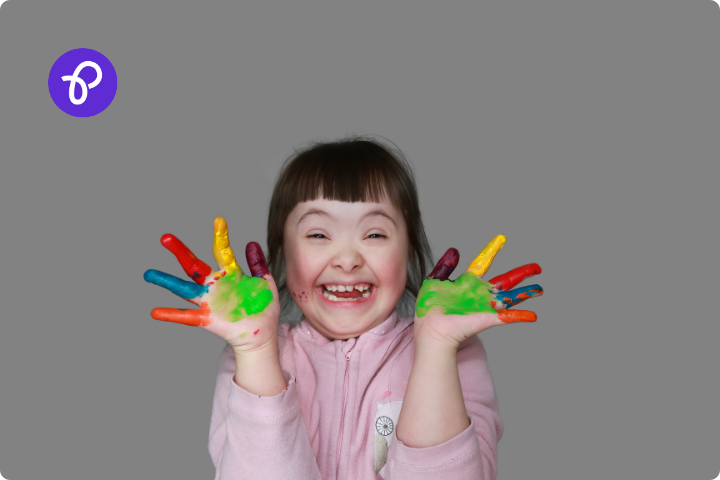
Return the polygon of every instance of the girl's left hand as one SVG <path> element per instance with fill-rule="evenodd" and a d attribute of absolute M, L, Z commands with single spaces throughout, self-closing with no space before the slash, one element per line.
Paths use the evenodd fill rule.
<path fill-rule="evenodd" d="M 522 310 L 507 310 L 507 308 L 518 304 L 530 298 L 543 295 L 543 289 L 537 284 L 509 290 L 527 278 L 541 273 L 541 267 L 536 264 L 525 265 L 493 278 L 487 282 L 480 280 L 490 266 L 496 254 L 504 245 L 506 238 L 499 234 L 488 244 L 464 272 L 455 281 L 447 280 L 457 265 L 460 253 L 454 248 L 450 248 L 440 260 L 423 284 L 418 294 L 415 312 L 415 343 L 457 349 L 460 343 L 467 338 L 493 326 L 517 322 L 534 322 L 538 318 L 534 312 Z"/>

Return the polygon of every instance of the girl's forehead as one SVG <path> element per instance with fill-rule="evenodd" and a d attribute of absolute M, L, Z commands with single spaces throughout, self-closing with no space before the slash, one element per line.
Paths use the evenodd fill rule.
<path fill-rule="evenodd" d="M 396 224 L 399 220 L 403 220 L 400 212 L 387 197 L 383 197 L 380 202 L 365 201 L 367 202 L 346 202 L 335 200 L 329 200 L 321 197 L 317 199 L 298 203 L 291 212 L 287 221 L 293 225 L 297 225 L 306 218 L 323 217 L 329 220 L 336 220 L 359 217 L 363 217 L 370 212 L 382 212 L 389 216 Z"/>

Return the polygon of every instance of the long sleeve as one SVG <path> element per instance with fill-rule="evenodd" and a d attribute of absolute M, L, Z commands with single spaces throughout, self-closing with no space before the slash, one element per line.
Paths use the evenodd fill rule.
<path fill-rule="evenodd" d="M 434 480 L 438 478 L 452 478 L 456 480 L 495 480 L 497 471 L 497 444 L 502 435 L 503 425 L 499 415 L 495 391 L 487 364 L 486 352 L 478 336 L 472 336 L 459 345 L 457 356 L 458 370 L 466 408 L 471 424 L 467 429 L 443 444 L 425 448 L 412 448 L 405 445 L 392 433 L 393 438 L 388 453 L 387 462 L 383 477 L 378 474 L 378 479 L 391 480 Z"/>
<path fill-rule="evenodd" d="M 216 469 L 215 480 L 242 480 L 246 479 L 281 480 L 301 479 L 306 480 L 321 480 L 321 475 L 309 439 L 306 427 L 303 421 L 294 375 L 283 370 L 288 389 L 273 397 L 260 397 L 244 390 L 233 381 L 236 368 L 234 352 L 229 345 L 223 350 L 218 363 L 218 371 L 212 411 L 208 448 L 213 463 Z"/>

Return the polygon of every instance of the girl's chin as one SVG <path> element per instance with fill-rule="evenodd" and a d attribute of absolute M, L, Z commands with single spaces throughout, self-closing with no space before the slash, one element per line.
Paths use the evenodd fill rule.
<path fill-rule="evenodd" d="M 315 291 L 316 295 L 321 303 L 326 307 L 345 310 L 360 309 L 367 307 L 374 302 L 378 294 L 378 289 L 374 284 L 371 289 L 371 294 L 367 297 L 360 297 L 356 300 L 340 301 L 331 300 L 325 297 L 323 293 L 325 287 L 321 286 L 316 288 Z"/>

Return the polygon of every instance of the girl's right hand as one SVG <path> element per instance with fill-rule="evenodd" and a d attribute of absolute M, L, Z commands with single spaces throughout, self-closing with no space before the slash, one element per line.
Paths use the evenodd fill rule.
<path fill-rule="evenodd" d="M 196 283 L 189 282 L 156 270 L 147 270 L 143 276 L 146 281 L 163 287 L 201 308 L 192 310 L 168 308 L 154 308 L 150 314 L 154 319 L 202 327 L 226 340 L 237 353 L 252 352 L 278 341 L 277 333 L 280 310 L 279 298 L 275 282 L 270 274 L 260 245 L 254 241 L 247 244 L 246 256 L 251 276 L 245 275 L 236 262 L 234 254 L 229 244 L 226 220 L 218 216 L 214 222 L 214 239 L 213 252 L 220 271 L 214 272 L 207 264 L 200 260 L 174 235 L 166 234 L 161 237 L 161 243 L 176 256 L 185 271 Z"/>

